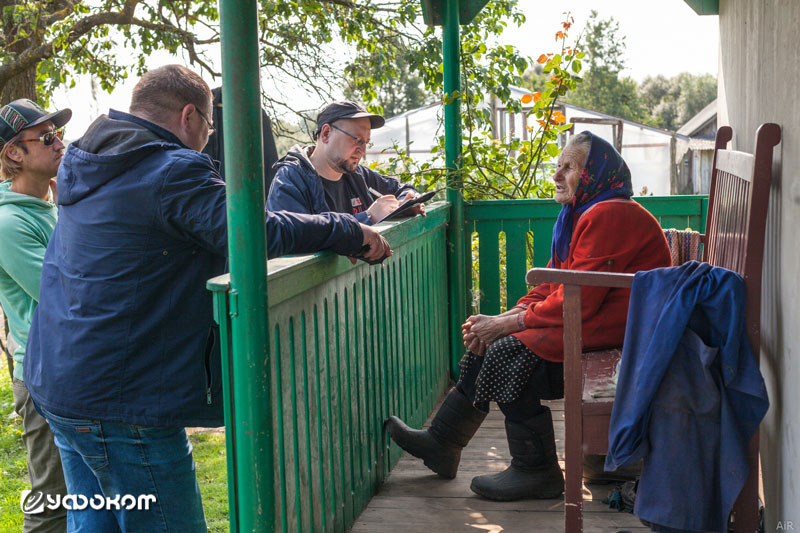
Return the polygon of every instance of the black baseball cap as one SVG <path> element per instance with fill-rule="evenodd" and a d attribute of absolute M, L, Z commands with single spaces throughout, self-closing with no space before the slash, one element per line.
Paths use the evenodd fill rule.
<path fill-rule="evenodd" d="M 317 118 L 317 127 L 314 133 L 314 139 L 317 138 L 322 128 L 325 124 L 329 124 L 337 120 L 342 119 L 369 118 L 371 125 L 371 129 L 381 128 L 385 123 L 385 119 L 380 115 L 368 112 L 366 108 L 362 105 L 352 101 L 338 101 L 327 105 L 319 114 Z"/>
<path fill-rule="evenodd" d="M 48 113 L 34 102 L 28 99 L 18 99 L 0 108 L 0 143 L 7 142 L 21 131 L 48 121 L 52 121 L 57 129 L 63 127 L 71 118 L 73 112 L 69 109 L 64 109 L 52 113 Z"/>

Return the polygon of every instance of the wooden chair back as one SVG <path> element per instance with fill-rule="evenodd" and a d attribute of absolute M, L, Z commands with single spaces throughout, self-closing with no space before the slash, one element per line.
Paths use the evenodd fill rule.
<path fill-rule="evenodd" d="M 711 183 L 707 224 L 707 243 L 703 259 L 711 264 L 737 272 L 744 278 L 746 293 L 746 328 L 751 347 L 758 362 L 760 354 L 760 317 L 762 274 L 766 224 L 773 163 L 773 149 L 781 140 L 781 128 L 777 124 L 767 123 L 760 126 L 756 133 L 754 154 L 724 149 L 733 131 L 727 126 L 720 128 L 717 137 Z M 748 456 L 750 467 L 748 478 L 733 508 L 734 532 L 753 532 L 758 530 L 758 495 L 759 473 L 758 447 L 759 435 L 757 431 L 750 442 Z"/>
<path fill-rule="evenodd" d="M 727 126 L 720 128 L 717 135 L 707 218 L 706 245 L 703 259 L 711 264 L 737 272 L 744 277 L 747 294 L 747 323 L 749 340 L 757 358 L 760 344 L 760 317 L 761 285 L 766 223 L 772 169 L 773 149 L 781 140 L 781 129 L 777 124 L 767 123 L 757 129 L 755 149 L 753 154 L 738 151 L 726 150 L 725 146 L 732 136 L 732 129 Z"/>
<path fill-rule="evenodd" d="M 704 261 L 738 272 L 745 280 L 747 296 L 746 320 L 748 336 L 757 358 L 760 344 L 760 305 L 762 264 L 772 165 L 773 148 L 780 142 L 781 130 L 777 124 L 762 124 L 757 131 L 754 154 L 725 149 L 733 135 L 729 126 L 720 127 L 717 133 L 704 245 Z M 566 499 L 565 512 L 566 532 L 573 533 L 582 532 L 582 453 L 603 454 L 608 451 L 608 433 L 613 397 L 595 397 L 592 390 L 608 388 L 620 350 L 606 350 L 601 352 L 581 353 L 580 298 L 582 286 L 631 288 L 634 275 L 534 268 L 528 272 L 527 283 L 534 285 L 545 282 L 564 284 L 565 440 Z M 752 532 L 758 529 L 758 434 L 751 441 L 749 450 L 750 474 L 733 510 L 735 532 Z"/>

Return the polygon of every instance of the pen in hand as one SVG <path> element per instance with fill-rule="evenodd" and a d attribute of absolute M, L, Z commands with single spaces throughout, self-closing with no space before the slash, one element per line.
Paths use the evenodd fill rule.
<path fill-rule="evenodd" d="M 369 192 L 375 197 L 375 199 L 382 197 L 383 196 L 385 196 L 375 189 L 371 187 L 368 187 Z"/>
<path fill-rule="evenodd" d="M 395 196 L 390 194 L 384 195 L 372 187 L 368 187 L 369 192 L 373 195 L 376 200 L 381 197 L 384 196 Z M 401 199 L 397 199 L 401 201 L 400 205 L 402 205 L 412 199 L 408 196 L 406 196 Z"/>

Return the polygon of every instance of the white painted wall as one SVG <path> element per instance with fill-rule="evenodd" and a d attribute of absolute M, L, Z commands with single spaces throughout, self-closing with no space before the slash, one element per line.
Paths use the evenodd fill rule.
<path fill-rule="evenodd" d="M 800 230 L 800 94 L 800 0 L 720 0 L 720 44 L 719 125 L 731 125 L 734 131 L 733 147 L 752 152 L 757 125 L 764 122 L 776 122 L 782 126 L 782 143 L 775 151 L 774 177 L 767 226 L 762 303 L 761 369 L 767 382 L 771 406 L 761 430 L 761 455 L 766 508 L 765 531 L 800 531 Z"/>

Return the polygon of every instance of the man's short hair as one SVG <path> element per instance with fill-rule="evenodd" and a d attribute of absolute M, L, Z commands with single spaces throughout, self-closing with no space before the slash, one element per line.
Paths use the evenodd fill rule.
<path fill-rule="evenodd" d="M 162 117 L 165 111 L 180 111 L 188 104 L 193 104 L 203 113 L 210 115 L 211 110 L 210 105 L 212 95 L 209 86 L 198 74 L 183 66 L 173 64 L 150 70 L 143 75 L 134 88 L 129 111 L 133 114 L 143 114 L 146 118 L 157 119 Z"/>
<path fill-rule="evenodd" d="M 3 143 L 0 147 L 0 181 L 12 180 L 17 177 L 22 168 L 21 162 L 13 160 L 9 155 L 9 149 L 12 144 L 15 144 L 14 139 L 9 142 Z M 27 149 L 23 144 L 16 145 L 24 152 L 27 153 Z"/>

